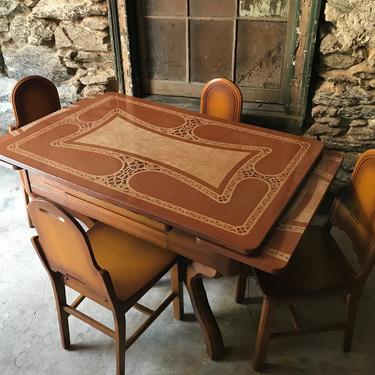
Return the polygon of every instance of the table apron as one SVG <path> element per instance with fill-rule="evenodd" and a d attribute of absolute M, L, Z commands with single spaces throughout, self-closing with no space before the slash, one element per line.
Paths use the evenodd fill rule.
<path fill-rule="evenodd" d="M 187 258 L 219 271 L 222 275 L 231 276 L 239 273 L 240 263 L 230 258 L 212 251 L 203 251 L 202 247 L 196 242 L 196 237 L 185 232 L 168 226 L 154 220 L 132 212 L 128 210 L 75 190 L 62 183 L 47 177 L 32 173 L 27 173 L 30 192 L 34 195 L 41 196 L 59 204 L 71 210 L 116 228 L 161 247 L 172 251 Z M 28 182 L 23 179 L 25 186 Z"/>

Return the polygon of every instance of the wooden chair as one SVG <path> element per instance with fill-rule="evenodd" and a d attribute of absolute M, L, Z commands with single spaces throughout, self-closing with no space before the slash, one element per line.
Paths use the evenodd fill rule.
<path fill-rule="evenodd" d="M 240 89 L 232 82 L 223 78 L 217 78 L 210 81 L 205 85 L 201 94 L 200 107 L 200 113 L 210 115 L 222 119 L 234 121 L 240 121 L 242 110 L 242 95 Z"/>
<path fill-rule="evenodd" d="M 9 132 L 13 131 L 60 109 L 61 107 L 58 92 L 54 84 L 46 78 L 39 76 L 29 76 L 20 80 L 13 89 L 12 94 L 12 104 L 16 123 L 8 127 Z M 29 202 L 28 176 L 26 171 L 20 169 L 20 176 L 24 191 L 24 198 L 26 207 Z M 34 227 L 33 226 L 28 216 L 28 222 L 30 227 Z"/>
<path fill-rule="evenodd" d="M 9 132 L 13 131 L 54 112 L 62 108 L 56 86 L 46 78 L 39 76 L 28 76 L 18 82 L 13 89 L 12 96 L 12 102 L 14 114 L 16 121 L 15 125 L 10 125 L 8 129 Z M 21 183 L 23 187 L 25 204 L 27 206 L 30 200 L 30 195 L 27 171 L 21 169 L 20 172 Z M 91 219 L 72 211 L 73 215 L 84 223 L 88 227 L 92 226 L 95 222 Z M 34 227 L 29 216 L 28 217 L 28 223 L 30 227 Z"/>
<path fill-rule="evenodd" d="M 125 352 L 145 330 L 173 300 L 179 301 L 181 282 L 174 277 L 178 274 L 177 259 L 175 254 L 101 223 L 96 224 L 86 233 L 76 220 L 65 210 L 43 199 L 35 198 L 29 203 L 28 210 L 39 236 L 32 237 L 32 242 L 38 255 L 49 275 L 53 287 L 63 349 L 70 349 L 70 340 L 68 319 L 71 314 L 113 338 L 116 346 L 116 375 L 125 374 Z M 173 290 L 157 309 L 153 310 L 136 302 L 162 277 L 169 271 L 173 267 Z M 76 309 L 86 297 L 111 310 L 114 320 L 114 331 Z M 136 332 L 126 340 L 125 313 L 132 307 L 149 316 Z M 67 304 L 65 285 L 80 293 L 79 297 L 71 304 Z"/>
<path fill-rule="evenodd" d="M 21 127 L 58 110 L 61 108 L 58 92 L 54 84 L 46 78 L 39 76 L 28 76 L 19 81 L 15 86 L 12 93 L 12 102 L 16 123 L 11 129 L 13 130 Z"/>
<path fill-rule="evenodd" d="M 253 366 L 256 371 L 264 368 L 268 345 L 270 338 L 288 336 L 340 329 L 345 329 L 344 351 L 349 352 L 351 348 L 353 333 L 360 296 L 364 285 L 375 263 L 375 243 L 374 239 L 375 223 L 375 150 L 370 150 L 360 156 L 353 171 L 351 184 L 334 202 L 328 223 L 323 226 L 311 226 L 303 237 L 300 245 L 284 273 L 277 275 L 273 275 L 255 270 L 261 288 L 264 294 L 261 314 L 258 329 L 256 347 Z M 310 298 L 322 297 L 335 296 L 342 297 L 346 304 L 346 317 L 344 321 L 316 327 L 303 328 L 297 318 L 293 303 Z M 341 251 L 330 233 L 332 224 L 344 231 L 350 239 L 358 259 L 358 266 L 353 268 Z M 281 305 L 289 305 L 294 329 L 290 331 L 271 333 L 272 323 L 276 308 Z"/>
<path fill-rule="evenodd" d="M 205 85 L 201 94 L 200 107 L 200 113 L 210 115 L 222 119 L 239 122 L 241 119 L 243 99 L 240 89 L 232 82 L 224 78 L 215 78 Z M 243 264 L 237 282 L 235 301 L 242 304 L 245 300 L 245 296 L 247 281 L 248 277 L 253 274 L 252 269 Z"/>

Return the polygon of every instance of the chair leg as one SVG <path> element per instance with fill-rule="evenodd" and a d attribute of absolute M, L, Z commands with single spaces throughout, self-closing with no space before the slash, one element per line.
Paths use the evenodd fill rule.
<path fill-rule="evenodd" d="M 270 299 L 265 296 L 264 295 L 263 300 L 262 309 L 258 327 L 256 345 L 254 358 L 253 365 L 254 370 L 261 371 L 264 367 L 268 348 L 268 344 L 270 340 L 272 324 L 273 316 L 276 306 Z"/>
<path fill-rule="evenodd" d="M 126 340 L 126 321 L 125 314 L 121 311 L 113 312 L 114 323 L 115 329 L 115 335 L 116 357 L 116 375 L 125 375 L 125 362 Z"/>
<path fill-rule="evenodd" d="M 177 293 L 176 297 L 173 301 L 173 315 L 176 320 L 184 320 L 184 311 L 183 288 L 183 282 L 184 278 L 185 266 L 179 263 L 177 263 L 171 270 L 171 290 Z"/>
<path fill-rule="evenodd" d="M 352 294 L 348 294 L 347 296 L 346 305 L 346 323 L 344 343 L 344 348 L 343 348 L 345 352 L 349 352 L 351 351 L 352 341 L 354 329 L 359 301 L 359 297 L 356 295 Z"/>
<path fill-rule="evenodd" d="M 243 304 L 245 302 L 245 298 L 247 282 L 249 276 L 253 273 L 251 268 L 247 266 L 243 266 L 241 269 L 240 273 L 237 278 L 236 291 L 235 302 L 239 304 Z"/>
<path fill-rule="evenodd" d="M 68 319 L 69 315 L 64 311 L 63 306 L 66 305 L 66 293 L 65 286 L 61 278 L 56 276 L 51 276 L 51 278 L 54 294 L 59 325 L 62 347 L 67 350 L 70 349 L 70 339 L 69 324 Z"/>
<path fill-rule="evenodd" d="M 30 216 L 28 212 L 27 207 L 30 201 L 30 198 L 26 191 L 26 190 L 23 191 L 24 195 L 24 200 L 26 209 L 26 213 L 27 217 L 28 225 L 30 228 L 34 228 L 34 226 L 31 220 Z"/>

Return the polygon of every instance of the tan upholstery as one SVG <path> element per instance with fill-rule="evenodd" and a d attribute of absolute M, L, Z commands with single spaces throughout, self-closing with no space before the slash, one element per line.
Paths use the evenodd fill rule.
<path fill-rule="evenodd" d="M 87 232 L 95 258 L 100 267 L 108 271 L 111 277 L 115 290 L 117 296 L 120 300 L 124 301 L 137 293 L 154 279 L 159 276 L 166 268 L 176 260 L 175 254 L 113 228 L 103 224 L 97 223 Z"/>

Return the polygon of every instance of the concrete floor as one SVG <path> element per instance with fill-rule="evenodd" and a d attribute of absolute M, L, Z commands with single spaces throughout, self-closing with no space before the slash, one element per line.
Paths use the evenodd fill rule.
<path fill-rule="evenodd" d="M 74 318 L 71 321 L 71 340 L 74 345 L 72 351 L 66 351 L 61 348 L 52 291 L 47 275 L 39 262 L 29 240 L 35 231 L 27 227 L 22 197 L 17 173 L 0 167 L 0 371 L 0 375 L 81 374 L 115 374 L 114 345 L 111 339 Z M 146 375 L 235 374 L 240 375 L 253 373 L 251 362 L 260 308 L 259 304 L 241 306 L 234 303 L 235 280 L 231 277 L 217 280 L 210 280 L 205 283 L 214 313 L 222 330 L 226 349 L 226 356 L 220 362 L 213 362 L 207 357 L 201 333 L 196 321 L 181 322 L 173 320 L 169 307 L 126 353 L 127 374 Z M 352 353 L 346 354 L 341 351 L 343 332 L 332 332 L 271 342 L 266 373 L 275 374 L 375 374 L 375 368 L 375 278 L 374 273 L 366 286 L 359 311 Z M 338 301 L 324 301 L 301 306 L 303 316 L 310 321 L 331 320 L 343 313 L 343 309 Z M 111 316 L 105 309 L 85 301 L 82 305 L 83 311 L 92 314 L 104 323 L 111 325 Z M 164 279 L 147 297 L 147 303 L 151 305 L 167 293 L 168 280 Z M 128 326 L 131 334 L 132 327 L 142 319 L 137 311 L 128 313 Z M 282 328 L 290 324 L 285 311 L 279 311 L 276 325 Z M 250 279 L 249 284 L 252 297 L 260 294 L 255 282 Z M 186 295 L 185 308 L 187 312 L 192 312 L 190 301 Z"/>

